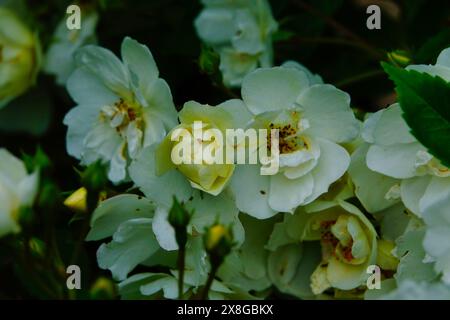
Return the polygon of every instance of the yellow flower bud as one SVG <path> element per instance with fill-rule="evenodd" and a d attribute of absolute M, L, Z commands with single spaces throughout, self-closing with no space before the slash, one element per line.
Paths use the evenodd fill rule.
<path fill-rule="evenodd" d="M 231 236 L 228 229 L 222 225 L 218 224 L 213 226 L 208 230 L 207 234 L 206 247 L 207 251 L 215 250 L 213 249 L 219 244 L 222 239 L 224 239 L 230 242 L 231 242 Z"/>
<path fill-rule="evenodd" d="M 64 205 L 72 210 L 76 212 L 87 212 L 87 192 L 86 188 L 82 187 L 83 188 L 80 188 L 74 192 L 64 201 Z"/>

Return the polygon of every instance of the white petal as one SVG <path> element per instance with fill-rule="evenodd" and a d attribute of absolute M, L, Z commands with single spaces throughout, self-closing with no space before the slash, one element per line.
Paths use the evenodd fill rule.
<path fill-rule="evenodd" d="M 394 104 L 380 113 L 380 117 L 373 131 L 374 141 L 377 144 L 386 146 L 401 143 L 411 143 L 417 141 L 412 135 L 408 126 L 402 116 L 403 112 L 399 104 Z"/>
<path fill-rule="evenodd" d="M 144 108 L 144 112 L 149 114 L 160 121 L 168 131 L 178 124 L 177 118 L 177 114 L 170 89 L 166 81 L 162 79 L 157 79 L 147 86 L 143 92 L 143 94 L 148 104 L 147 108 Z"/>
<path fill-rule="evenodd" d="M 258 56 L 242 53 L 231 48 L 225 47 L 219 51 L 220 57 L 220 63 L 219 68 L 222 73 L 223 79 L 224 84 L 230 87 L 239 87 L 243 80 L 246 75 L 256 69 L 258 65 Z"/>
<path fill-rule="evenodd" d="M 433 177 L 430 182 L 425 192 L 424 196 L 420 199 L 420 203 L 419 205 L 422 216 L 426 223 L 432 225 L 450 225 L 450 177 L 444 178 Z"/>
<path fill-rule="evenodd" d="M 144 117 L 145 125 L 143 141 L 143 146 L 149 146 L 155 143 L 161 142 L 164 138 L 166 134 L 166 130 L 163 123 L 160 119 L 156 113 L 149 112 L 145 112 L 143 116 Z"/>
<path fill-rule="evenodd" d="M 314 74 L 307 68 L 303 65 L 295 61 L 290 60 L 285 62 L 281 65 L 283 67 L 294 68 L 299 70 L 305 73 L 309 79 L 310 85 L 319 84 L 324 84 L 323 80 L 320 75 L 316 74 Z"/>
<path fill-rule="evenodd" d="M 84 147 L 84 142 L 88 133 L 91 129 L 93 125 L 100 116 L 100 109 L 98 105 L 82 105 L 72 109 L 68 112 L 64 118 L 64 124 L 68 127 L 67 131 L 66 142 L 67 152 L 72 156 L 80 160 Z"/>
<path fill-rule="evenodd" d="M 268 203 L 269 187 L 269 176 L 260 175 L 260 166 L 256 165 L 237 165 L 230 183 L 230 187 L 234 194 L 236 200 L 236 204 L 239 210 L 259 219 L 264 219 L 269 218 L 276 214 L 277 212 L 269 207 Z"/>
<path fill-rule="evenodd" d="M 262 68 L 255 71 L 246 76 L 242 84 L 242 97 L 248 108 L 254 114 L 259 114 L 268 111 L 282 110 L 293 107 L 298 97 L 302 91 L 308 87 L 309 83 L 306 74 L 298 70 L 291 68 L 275 67 L 273 68 Z"/>
<path fill-rule="evenodd" d="M 169 210 L 165 207 L 158 207 L 155 212 L 153 220 L 152 227 L 153 231 L 160 246 L 165 250 L 170 251 L 177 250 L 178 247 L 175 236 L 175 231 L 168 221 Z"/>
<path fill-rule="evenodd" d="M 366 162 L 366 155 L 369 148 L 369 144 L 364 144 L 353 153 L 351 157 L 351 163 L 348 170 L 350 176 L 355 186 L 355 193 L 358 198 L 366 210 L 371 213 L 377 212 L 388 208 L 400 200 L 395 199 L 386 199 L 386 195 L 391 188 L 400 182 L 400 181 L 373 171 L 368 168 Z"/>
<path fill-rule="evenodd" d="M 306 199 L 311 195 L 314 189 L 314 181 L 312 175 L 310 174 L 305 175 L 297 179 L 289 179 L 280 173 L 270 177 L 270 183 L 269 204 L 272 209 L 282 212 L 293 212 L 297 206 L 304 204 Z"/>
<path fill-rule="evenodd" d="M 342 177 L 349 166 L 350 162 L 350 157 L 346 149 L 332 142 L 322 139 L 318 139 L 318 144 L 319 142 L 321 152 L 320 157 L 316 166 L 311 172 L 314 182 L 313 192 L 305 200 L 305 204 L 310 203 L 322 194 L 328 191 L 330 185 L 341 177 Z"/>
<path fill-rule="evenodd" d="M 127 158 L 125 152 L 125 147 L 126 147 L 125 143 L 122 143 L 116 150 L 111 160 L 108 174 L 108 178 L 114 183 L 116 183 L 120 182 L 125 179 L 127 174 L 126 172 L 127 162 Z"/>
<path fill-rule="evenodd" d="M 154 201 L 159 205 L 167 207 L 171 207 L 173 200 L 173 196 L 176 196 L 179 201 L 186 201 L 192 195 L 192 189 L 188 181 L 181 173 L 176 170 L 171 170 L 160 176 L 156 176 L 155 161 L 155 151 L 156 145 L 153 145 L 143 150 L 135 161 L 133 161 L 129 168 L 129 174 L 133 181 L 142 191 L 148 198 Z"/>
<path fill-rule="evenodd" d="M 0 183 L 0 237 L 10 233 L 17 233 L 20 231 L 20 227 L 18 223 L 13 219 L 12 215 L 12 211 L 18 208 L 14 208 L 13 200 L 8 190 Z"/>
<path fill-rule="evenodd" d="M 225 8 L 211 8 L 202 11 L 195 21 L 195 26 L 198 34 L 201 39 L 206 42 L 212 45 L 216 45 L 225 43 L 230 41 L 236 31 L 233 11 Z"/>
<path fill-rule="evenodd" d="M 436 65 L 439 65 L 445 67 L 450 68 L 450 48 L 446 48 L 448 49 L 444 49 L 439 55 L 436 62 Z"/>
<path fill-rule="evenodd" d="M 19 199 L 21 206 L 32 206 L 35 198 L 38 192 L 39 182 L 39 173 L 40 172 L 36 171 L 30 175 L 26 177 L 16 186 Z"/>
<path fill-rule="evenodd" d="M 251 54 L 256 54 L 264 50 L 264 44 L 261 39 L 260 33 L 261 33 L 258 23 L 256 20 L 254 15 L 247 9 L 245 9 L 236 11 L 235 21 L 237 30 L 231 41 L 232 41 L 233 46 L 237 51 Z"/>
<path fill-rule="evenodd" d="M 374 143 L 374 132 L 379 120 L 381 116 L 384 111 L 384 109 L 383 109 L 369 115 L 366 119 L 363 124 L 361 135 L 364 140 L 365 141 L 369 143 Z"/>
<path fill-rule="evenodd" d="M 416 174 L 416 170 L 415 165 L 417 152 L 424 149 L 419 143 L 411 143 L 407 144 L 400 144 L 389 146 L 384 146 L 372 145 L 369 149 L 367 156 L 367 164 L 370 169 L 397 179 L 402 179 L 414 177 Z"/>
<path fill-rule="evenodd" d="M 160 248 L 152 231 L 151 225 L 152 219 L 143 218 L 132 219 L 122 223 L 114 234 L 113 239 L 110 243 L 101 245 L 97 252 L 97 256 L 99 267 L 103 269 L 109 269 L 112 273 L 114 278 L 118 280 L 123 280 L 127 277 L 128 273 L 140 263 L 144 261 Z"/>
<path fill-rule="evenodd" d="M 402 181 L 401 186 L 401 197 L 404 203 L 405 207 L 411 211 L 415 214 L 420 217 L 421 215 L 419 203 L 425 192 L 430 182 L 430 176 L 424 176 L 422 177 L 418 177 L 407 179 Z"/>
<path fill-rule="evenodd" d="M 310 123 L 310 127 L 307 131 L 310 135 L 321 137 L 336 142 L 345 142 L 353 139 L 359 134 L 360 124 L 356 119 L 350 107 L 350 96 L 346 93 L 338 89 L 331 85 L 323 85 L 319 84 L 312 86 L 303 92 L 299 97 L 297 101 L 304 110 L 304 116 Z"/>
<path fill-rule="evenodd" d="M 127 36 L 123 41 L 121 47 L 121 51 L 122 59 L 125 65 L 128 69 L 132 78 L 132 73 L 138 77 L 138 88 L 144 88 L 157 79 L 159 75 L 159 71 L 156 64 L 154 59 L 149 49 L 135 40 Z"/>
<path fill-rule="evenodd" d="M 27 172 L 24 163 L 19 159 L 13 155 L 7 150 L 3 148 L 0 148 L 0 173 L 4 179 L 7 179 L 10 184 L 14 185 L 18 183 L 27 176 Z"/>
<path fill-rule="evenodd" d="M 144 218 L 152 218 L 155 210 L 154 204 L 147 198 L 132 194 L 123 194 L 113 197 L 101 202 L 94 212 L 90 221 L 91 229 L 86 238 L 87 241 L 94 241 L 106 238 L 112 236 L 123 222 L 133 219 Z"/>
<path fill-rule="evenodd" d="M 126 133 L 127 139 L 128 152 L 129 156 L 133 159 L 137 156 L 141 149 L 143 140 L 143 133 L 140 128 L 137 127 L 136 121 L 133 121 L 128 125 Z"/>
<path fill-rule="evenodd" d="M 78 50 L 75 56 L 75 60 L 79 66 L 84 66 L 94 75 L 100 78 L 103 84 L 115 93 L 121 96 L 131 97 L 128 73 L 122 63 L 111 51 L 101 47 L 93 45 L 88 45 Z"/>

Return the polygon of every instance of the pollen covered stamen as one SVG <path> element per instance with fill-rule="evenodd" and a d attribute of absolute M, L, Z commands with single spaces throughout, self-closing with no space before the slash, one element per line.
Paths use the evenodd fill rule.
<path fill-rule="evenodd" d="M 129 104 L 122 99 L 121 99 L 112 106 L 107 105 L 102 108 L 100 115 L 101 119 L 105 121 L 109 121 L 110 125 L 120 134 L 123 135 L 131 122 L 136 122 L 137 127 L 142 127 L 142 121 L 140 121 L 139 116 L 138 110 L 136 107 Z"/>

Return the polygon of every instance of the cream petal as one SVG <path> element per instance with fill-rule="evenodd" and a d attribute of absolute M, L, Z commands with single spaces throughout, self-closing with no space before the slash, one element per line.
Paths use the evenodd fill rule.
<path fill-rule="evenodd" d="M 300 93 L 308 87 L 309 83 L 306 74 L 298 70 L 291 68 L 275 67 L 273 68 L 261 68 L 247 75 L 242 84 L 242 95 L 243 99 L 251 113 L 258 114 L 268 111 L 282 110 L 293 107 Z"/>
<path fill-rule="evenodd" d="M 308 174 L 297 179 L 287 179 L 281 172 L 275 175 L 270 177 L 270 182 L 269 205 L 274 210 L 282 212 L 292 212 L 300 205 L 304 204 L 306 199 L 312 194 L 314 187 L 314 180 L 311 174 Z"/>
<path fill-rule="evenodd" d="M 320 147 L 321 153 L 317 164 L 311 172 L 314 182 L 314 187 L 311 194 L 305 199 L 304 204 L 310 203 L 316 199 L 322 194 L 328 191 L 330 185 L 344 175 L 350 164 L 350 157 L 347 151 L 342 147 L 332 142 L 322 139 L 317 139 Z"/>
<path fill-rule="evenodd" d="M 418 143 L 410 143 L 408 144 L 400 144 L 389 146 L 383 146 L 373 145 L 370 147 L 366 158 L 368 167 L 372 170 L 394 178 L 401 179 L 410 178 L 416 176 L 416 170 L 415 166 L 416 162 L 416 158 L 418 151 L 425 149 Z"/>
<path fill-rule="evenodd" d="M 361 124 L 356 119 L 350 107 L 350 96 L 346 93 L 338 89 L 331 85 L 325 84 L 318 84 L 310 87 L 303 91 L 301 95 L 298 97 L 297 101 L 304 110 L 304 117 L 310 122 L 310 128 L 305 131 L 312 136 L 321 137 L 338 143 L 350 141 L 355 138 L 359 133 Z"/>
<path fill-rule="evenodd" d="M 239 209 L 239 210 L 259 219 L 266 219 L 274 216 L 277 212 L 268 205 L 269 187 L 269 176 L 260 175 L 260 166 L 256 165 L 238 165 L 230 182 L 230 187 L 234 195 L 236 201 L 236 205 Z"/>
<path fill-rule="evenodd" d="M 431 178 L 428 176 L 424 176 L 420 177 L 416 177 L 404 180 L 402 180 L 401 185 L 401 197 L 405 207 L 415 214 L 420 217 L 421 216 L 420 205 L 420 200 L 423 196 L 430 182 Z"/>

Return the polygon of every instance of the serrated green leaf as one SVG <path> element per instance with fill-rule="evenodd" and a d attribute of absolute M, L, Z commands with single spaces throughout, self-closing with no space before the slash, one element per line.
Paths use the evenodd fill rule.
<path fill-rule="evenodd" d="M 430 153 L 439 159 L 445 165 L 450 167 L 450 84 L 441 78 L 422 73 L 412 70 L 404 70 L 385 63 L 381 63 L 384 69 L 395 83 L 399 101 L 404 113 L 403 116 L 408 125 L 411 129 L 411 133 L 427 148 Z"/>

